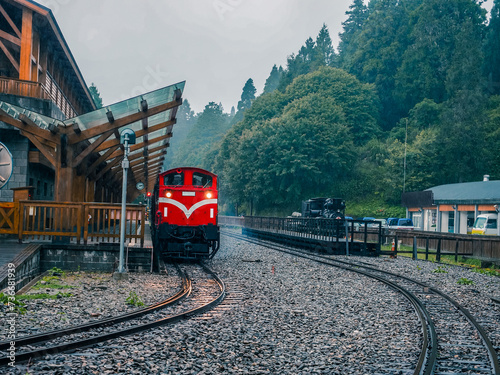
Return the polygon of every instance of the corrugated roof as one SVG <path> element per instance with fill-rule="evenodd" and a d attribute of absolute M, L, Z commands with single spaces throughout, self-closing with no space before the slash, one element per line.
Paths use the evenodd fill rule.
<path fill-rule="evenodd" d="M 495 181 L 485 181 L 461 183 L 442 185 L 433 187 L 426 190 L 427 191 L 433 191 L 434 201 L 435 204 L 485 204 L 500 203 L 500 180 Z"/>

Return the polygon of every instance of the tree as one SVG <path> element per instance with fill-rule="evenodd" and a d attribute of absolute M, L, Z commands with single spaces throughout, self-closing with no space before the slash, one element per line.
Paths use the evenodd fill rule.
<path fill-rule="evenodd" d="M 481 48 L 484 25 L 484 10 L 473 0 L 458 0 L 451 2 L 445 2 L 437 0 L 426 0 L 416 9 L 412 12 L 410 25 L 411 33 L 411 40 L 403 56 L 401 64 L 396 75 L 396 83 L 395 96 L 403 113 L 425 98 L 431 99 L 438 103 L 444 102 L 453 96 L 457 91 L 464 89 L 469 90 L 476 88 L 483 80 L 481 76 L 482 56 Z"/>
<path fill-rule="evenodd" d="M 362 30 L 354 32 L 349 40 L 349 45 L 345 45 L 341 58 L 342 62 L 342 67 L 362 81 L 368 83 L 374 83 L 382 104 L 382 125 L 384 129 L 390 130 L 404 114 L 400 112 L 394 97 L 395 74 L 400 66 L 402 57 L 407 45 L 408 33 L 408 16 L 410 11 L 415 5 L 415 1 L 409 0 L 379 0 L 370 2 L 367 19 L 363 21 Z"/>
<path fill-rule="evenodd" d="M 176 123 L 173 128 L 173 136 L 170 142 L 170 146 L 165 157 L 164 162 L 164 169 L 169 169 L 172 167 L 173 161 L 177 153 L 181 152 L 184 141 L 195 123 L 197 118 L 194 112 L 191 108 L 190 104 L 187 98 L 184 98 L 182 105 L 178 109 L 176 117 Z"/>
<path fill-rule="evenodd" d="M 227 114 L 223 113 L 223 109 L 221 105 L 214 102 L 209 102 L 205 107 L 203 112 L 198 115 L 194 124 L 184 140 L 179 146 L 179 150 L 174 156 L 172 163 L 173 167 L 180 166 L 194 166 L 211 169 L 210 165 L 207 165 L 205 156 L 209 153 L 212 147 L 223 137 L 230 127 Z"/>
<path fill-rule="evenodd" d="M 97 109 L 98 109 L 102 108 L 103 104 L 102 99 L 100 95 L 99 91 L 94 83 L 91 83 L 91 86 L 88 88 L 94 103 Z"/>
<path fill-rule="evenodd" d="M 264 88 L 263 93 L 268 93 L 272 92 L 277 89 L 280 80 L 282 75 L 283 75 L 283 68 L 280 66 L 278 69 L 276 65 L 274 65 L 267 80 L 266 80 Z"/>
<path fill-rule="evenodd" d="M 321 67 L 335 65 L 336 57 L 332 44 L 328 29 L 325 24 L 324 24 L 317 37 L 315 42 L 310 36 L 305 42 L 304 46 L 302 46 L 297 55 L 293 54 L 287 58 L 287 68 L 283 73 L 277 89 L 283 92 L 290 83 L 297 77 L 314 71 Z"/>
<path fill-rule="evenodd" d="M 313 65 L 312 69 L 315 69 L 314 63 L 318 69 L 320 66 L 332 66 L 335 64 L 336 58 L 335 50 L 334 50 L 328 29 L 324 23 L 317 37 L 314 50 Z"/>
<path fill-rule="evenodd" d="M 354 55 L 354 53 L 358 48 L 356 41 L 357 34 L 360 33 L 368 16 L 368 11 L 363 0 L 354 0 L 352 5 L 349 8 L 350 10 L 346 12 L 348 19 L 342 23 L 343 28 L 343 32 L 339 34 L 340 40 L 338 48 L 339 52 L 339 67 L 343 68 L 350 65 L 349 59 Z"/>
<path fill-rule="evenodd" d="M 250 77 L 246 82 L 243 88 L 241 96 L 241 99 L 238 103 L 237 107 L 238 111 L 243 111 L 251 107 L 252 102 L 255 98 L 256 89 L 253 81 Z"/>
<path fill-rule="evenodd" d="M 488 80 L 488 86 L 490 93 L 500 95 L 500 0 L 494 0 L 485 40 L 484 49 L 485 61 L 484 68 L 485 74 Z"/>
<path fill-rule="evenodd" d="M 357 145 L 365 143 L 372 138 L 380 135 L 380 129 L 378 124 L 379 116 L 379 100 L 372 85 L 362 83 L 354 76 L 336 68 L 323 67 L 312 73 L 297 77 L 287 89 L 285 93 L 285 98 L 289 102 L 312 93 L 319 93 L 324 96 L 328 96 L 334 98 L 344 111 L 346 124 L 351 130 L 355 136 L 355 141 Z"/>
<path fill-rule="evenodd" d="M 354 77 L 339 69 L 323 67 L 316 71 L 296 78 L 283 93 L 278 91 L 260 96 L 246 112 L 243 119 L 223 138 L 216 161 L 216 169 L 224 183 L 221 188 L 222 194 L 241 206 L 250 200 L 261 213 L 269 206 L 296 209 L 297 202 L 307 197 L 320 194 L 336 194 L 348 180 L 355 164 L 354 151 L 357 144 L 366 142 L 367 138 L 380 134 L 377 126 L 378 100 L 372 86 L 360 82 Z"/>
<path fill-rule="evenodd" d="M 486 134 L 486 144 L 483 150 L 481 150 L 487 161 L 486 165 L 487 173 L 493 176 L 496 176 L 496 179 L 500 179 L 500 152 L 498 151 L 500 143 L 500 95 L 490 97 L 486 114 L 485 130 Z"/>

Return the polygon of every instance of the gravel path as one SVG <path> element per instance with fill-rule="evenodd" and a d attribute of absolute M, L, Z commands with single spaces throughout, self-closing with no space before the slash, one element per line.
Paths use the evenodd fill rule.
<path fill-rule="evenodd" d="M 13 373 L 22 374 L 186 374 L 407 374 L 419 353 L 421 330 L 413 310 L 405 299 L 384 285 L 359 275 L 320 265 L 223 236 L 221 250 L 209 264 L 228 285 L 228 304 L 212 317 L 206 316 L 181 322 L 173 326 L 154 329 L 141 334 L 114 340 L 75 353 L 52 356 L 29 366 L 18 365 Z M 459 267 L 442 267 L 449 273 L 436 273 L 437 264 L 403 258 L 393 259 L 384 258 L 374 259 L 350 257 L 349 260 L 361 260 L 424 281 L 455 297 L 475 314 L 495 322 L 488 330 L 499 337 L 500 305 L 493 303 L 488 296 L 500 294 L 500 278 L 484 275 Z M 74 314 L 71 324 L 80 319 L 87 319 L 92 306 L 126 306 L 122 300 L 128 296 L 128 289 L 111 287 L 114 281 L 106 281 L 107 289 L 98 297 L 98 290 L 80 292 L 86 307 L 73 311 L 79 306 L 71 301 L 74 297 L 55 300 L 67 314 Z M 151 303 L 172 294 L 179 284 L 176 277 L 160 278 L 156 275 L 136 275 L 130 286 L 146 302 Z M 462 277 L 473 281 L 474 285 L 460 285 L 456 282 Z M 155 288 L 144 288 L 145 282 L 141 277 L 150 278 Z M 396 357 L 398 363 L 391 365 Z M 37 309 L 47 308 L 37 305 Z"/>

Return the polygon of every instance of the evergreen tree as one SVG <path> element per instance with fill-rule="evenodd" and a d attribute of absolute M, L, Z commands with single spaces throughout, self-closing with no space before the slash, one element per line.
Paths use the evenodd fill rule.
<path fill-rule="evenodd" d="M 173 135 L 172 139 L 170 141 L 170 146 L 167 151 L 164 161 L 164 170 L 172 168 L 173 161 L 176 154 L 180 152 L 181 146 L 192 128 L 196 121 L 196 116 L 194 112 L 191 108 L 190 104 L 187 98 L 186 98 L 178 109 L 176 116 L 176 123 L 174 126 L 172 131 Z"/>
<path fill-rule="evenodd" d="M 417 9 L 412 12 L 411 33 L 411 40 L 403 56 L 401 65 L 396 76 L 396 89 L 395 95 L 403 114 L 425 98 L 431 99 L 438 103 L 442 102 L 450 98 L 457 90 L 474 88 L 482 81 L 480 69 L 482 65 L 482 54 L 481 50 L 484 20 L 484 11 L 474 0 L 458 0 L 451 2 L 445 2 L 438 0 L 425 0 Z"/>
<path fill-rule="evenodd" d="M 221 105 L 214 102 L 210 102 L 205 107 L 203 112 L 196 117 L 196 121 L 187 135 L 183 142 L 180 143 L 178 151 L 174 156 L 172 163 L 172 167 L 183 166 L 194 166 L 211 169 L 211 165 L 206 165 L 206 155 L 210 152 L 212 147 L 223 137 L 228 130 L 230 126 L 228 119 L 228 115 L 223 113 L 223 109 Z"/>
<path fill-rule="evenodd" d="M 252 102 L 255 98 L 256 89 L 253 81 L 250 77 L 246 82 L 243 88 L 241 96 L 241 100 L 238 102 L 237 107 L 238 111 L 243 111 L 251 107 Z"/>
<path fill-rule="evenodd" d="M 99 91 L 94 83 L 91 83 L 91 86 L 89 87 L 88 88 L 94 103 L 97 109 L 98 109 L 102 108 L 103 104 L 102 99 L 100 95 Z"/>
<path fill-rule="evenodd" d="M 316 68 L 313 63 L 312 70 L 314 70 L 322 66 L 333 66 L 336 60 L 336 56 L 335 51 L 332 45 L 332 41 L 326 24 L 323 25 L 316 39 L 314 51 L 314 58 L 313 60 L 316 65 Z"/>
<path fill-rule="evenodd" d="M 278 69 L 276 65 L 274 65 L 269 76 L 266 81 L 265 84 L 263 92 L 263 94 L 272 92 L 277 89 L 280 80 L 283 73 L 283 68 L 280 66 Z"/>
<path fill-rule="evenodd" d="M 485 61 L 485 73 L 488 80 L 488 87 L 491 94 L 500 94 L 500 0 L 494 0 L 494 1 L 488 26 L 484 49 Z"/>
<path fill-rule="evenodd" d="M 415 5 L 415 1 L 409 0 L 378 0 L 370 2 L 368 13 L 368 18 L 364 21 L 362 31 L 354 33 L 352 38 L 349 42 L 350 47 L 345 46 L 342 58 L 342 67 L 362 81 L 375 84 L 383 107 L 382 113 L 383 127 L 390 130 L 402 116 L 397 107 L 393 94 L 395 83 L 394 76 L 401 64 L 402 57 L 407 45 L 409 12 Z"/>
<path fill-rule="evenodd" d="M 287 69 L 283 73 L 277 89 L 283 92 L 286 88 L 293 80 L 295 78 L 301 75 L 309 73 L 313 71 L 319 67 L 315 58 L 315 43 L 311 37 L 309 37 L 296 55 L 294 53 L 287 58 Z"/>
<path fill-rule="evenodd" d="M 343 32 L 339 34 L 340 40 L 338 48 L 339 52 L 339 67 L 343 68 L 350 65 L 350 59 L 358 48 L 356 41 L 357 34 L 361 32 L 363 26 L 368 16 L 368 10 L 363 0 L 354 0 L 352 5 L 349 8 L 350 10 L 346 12 L 348 19 L 342 23 L 343 28 Z"/>

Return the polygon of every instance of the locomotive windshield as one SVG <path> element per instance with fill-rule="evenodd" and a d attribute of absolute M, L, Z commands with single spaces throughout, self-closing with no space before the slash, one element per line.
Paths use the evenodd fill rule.
<path fill-rule="evenodd" d="M 164 176 L 164 185 L 169 186 L 179 186 L 184 185 L 184 172 L 173 172 Z"/>
<path fill-rule="evenodd" d="M 198 172 L 194 172 L 193 175 L 193 180 L 192 185 L 195 186 L 208 187 L 212 187 L 212 177 L 209 175 L 202 173 Z"/>

